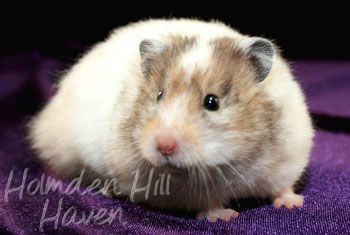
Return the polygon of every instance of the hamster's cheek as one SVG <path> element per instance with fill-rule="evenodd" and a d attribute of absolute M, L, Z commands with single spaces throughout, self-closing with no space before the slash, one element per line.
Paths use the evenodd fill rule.
<path fill-rule="evenodd" d="M 201 161 L 207 166 L 214 166 L 226 164 L 228 162 L 233 160 L 237 154 L 241 151 L 240 147 L 241 147 L 235 139 L 240 135 L 235 132 L 224 132 L 219 130 L 211 129 L 206 129 L 201 136 L 204 143 L 202 146 L 202 152 Z"/>

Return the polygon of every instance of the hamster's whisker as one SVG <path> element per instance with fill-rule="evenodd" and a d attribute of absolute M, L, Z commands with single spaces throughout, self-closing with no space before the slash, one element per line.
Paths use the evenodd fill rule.
<path fill-rule="evenodd" d="M 207 176 L 205 172 L 202 168 L 202 165 L 200 164 L 198 164 L 198 168 L 200 173 L 201 178 L 201 182 L 204 182 L 204 185 L 203 185 L 205 188 L 207 198 L 208 202 L 209 205 L 210 203 L 210 194 L 208 185 Z"/>
<path fill-rule="evenodd" d="M 212 175 L 207 166 L 206 168 L 204 165 L 204 168 L 205 172 L 208 177 L 212 187 L 210 187 L 214 190 L 217 197 L 218 198 L 220 198 L 220 194 L 219 196 L 216 185 L 212 177 Z"/>
<path fill-rule="evenodd" d="M 233 167 L 231 163 L 227 161 L 225 161 L 224 164 L 224 166 L 228 166 L 228 169 L 232 172 L 235 177 L 238 177 L 242 180 L 244 180 L 241 175 L 239 171 L 234 167 Z"/>
<path fill-rule="evenodd" d="M 231 172 L 232 176 L 233 177 L 229 177 L 233 179 L 238 178 L 240 181 L 245 182 L 244 177 L 243 179 L 241 172 L 240 174 L 239 170 L 234 167 L 233 167 L 231 163 L 227 161 L 224 162 L 224 166 L 225 166 L 229 167 L 227 169 Z M 232 180 L 228 185 L 230 190 L 239 191 L 239 194 L 242 190 L 243 189 L 235 188 L 231 187 L 232 183 L 233 185 Z M 249 189 L 250 191 L 250 188 Z"/>
<path fill-rule="evenodd" d="M 228 185 L 228 181 L 229 182 L 223 173 L 219 166 L 216 166 L 215 168 L 216 170 L 225 182 L 225 185 Z"/>
<path fill-rule="evenodd" d="M 199 194 L 199 200 L 198 199 L 197 203 L 198 205 L 200 200 L 201 202 L 202 198 L 202 190 L 201 186 L 198 182 L 198 178 L 197 174 L 199 173 L 198 170 L 198 168 L 194 168 L 193 173 L 194 171 L 195 181 L 195 188 L 198 188 L 198 190 L 197 190 Z"/>
<path fill-rule="evenodd" d="M 189 184 L 189 188 L 192 189 L 193 187 L 193 173 L 191 165 L 192 165 L 192 161 L 190 157 L 186 154 L 183 154 L 183 155 L 186 160 L 187 164 L 185 164 L 186 166 L 187 174 L 189 177 L 188 181 L 190 181 L 186 184 Z M 189 193 L 190 197 L 189 201 L 192 201 L 192 194 L 191 192 Z"/>
<path fill-rule="evenodd" d="M 195 167 L 193 170 L 193 167 L 191 171 L 192 173 L 191 178 L 194 178 L 194 191 L 200 191 L 196 188 L 198 187 L 197 172 L 196 174 L 197 170 Z"/>

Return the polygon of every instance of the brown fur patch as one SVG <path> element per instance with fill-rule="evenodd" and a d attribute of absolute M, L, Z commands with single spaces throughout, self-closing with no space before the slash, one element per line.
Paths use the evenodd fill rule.
<path fill-rule="evenodd" d="M 159 85 L 159 89 L 160 88 L 165 79 L 170 72 L 174 70 L 180 56 L 184 54 L 186 51 L 190 50 L 192 46 L 196 43 L 195 37 L 186 37 L 170 35 L 168 40 L 169 46 L 168 44 L 164 51 L 155 57 L 150 61 L 151 67 L 148 74 L 149 78 L 146 79 L 155 81 Z"/>

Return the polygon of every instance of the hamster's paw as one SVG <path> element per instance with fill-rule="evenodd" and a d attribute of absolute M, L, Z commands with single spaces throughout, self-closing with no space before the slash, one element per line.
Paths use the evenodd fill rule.
<path fill-rule="evenodd" d="M 207 211 L 202 211 L 197 214 L 197 219 L 200 220 L 206 218 L 211 222 L 216 222 L 218 218 L 219 219 L 224 220 L 222 221 L 227 222 L 232 218 L 230 217 L 237 218 L 239 213 L 231 209 L 220 208 L 216 208 L 218 209 L 215 209 Z"/>
<path fill-rule="evenodd" d="M 282 192 L 280 196 L 279 196 L 273 200 L 273 204 L 276 209 L 278 209 L 284 206 L 288 209 L 293 209 L 294 206 L 300 208 L 303 206 L 304 198 L 304 196 L 295 194 L 293 190 L 292 189 L 288 189 L 283 192 Z"/>

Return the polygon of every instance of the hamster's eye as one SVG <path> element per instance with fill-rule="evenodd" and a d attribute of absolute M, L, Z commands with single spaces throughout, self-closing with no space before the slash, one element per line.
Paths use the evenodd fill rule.
<path fill-rule="evenodd" d="M 157 97 L 157 102 L 160 102 L 158 101 L 162 98 L 163 92 L 161 91 L 159 91 Z"/>
<path fill-rule="evenodd" d="M 207 110 L 212 111 L 217 111 L 219 108 L 219 99 L 216 95 L 212 94 L 209 94 L 205 97 L 203 105 Z"/>

